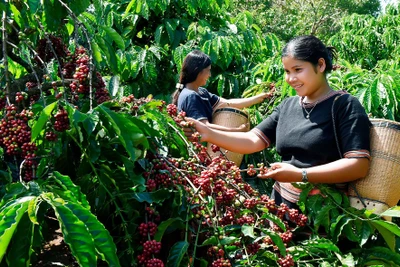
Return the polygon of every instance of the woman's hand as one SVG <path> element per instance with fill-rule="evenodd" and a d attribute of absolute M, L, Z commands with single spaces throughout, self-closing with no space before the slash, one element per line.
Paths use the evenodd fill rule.
<path fill-rule="evenodd" d="M 271 178 L 277 181 L 282 182 L 301 182 L 302 175 L 301 173 L 301 169 L 287 163 L 273 163 L 269 169 L 267 173 L 258 175 L 258 178 L 265 179 Z"/>
<path fill-rule="evenodd" d="M 247 121 L 247 123 L 242 124 L 238 127 L 233 129 L 233 131 L 246 132 L 248 131 L 250 125 Z"/>
<path fill-rule="evenodd" d="M 271 94 L 267 92 L 263 92 L 265 93 L 262 93 L 256 96 L 257 97 L 256 99 L 257 103 L 256 101 L 257 104 L 263 102 L 265 99 L 270 97 L 271 95 Z"/>
<path fill-rule="evenodd" d="M 201 137 L 201 141 L 207 141 L 207 134 L 209 130 L 208 126 L 204 123 L 195 119 L 187 117 L 186 120 L 188 126 L 184 126 L 182 127 L 186 137 L 191 141 L 198 141 L 196 136 L 192 136 L 197 132 Z"/>

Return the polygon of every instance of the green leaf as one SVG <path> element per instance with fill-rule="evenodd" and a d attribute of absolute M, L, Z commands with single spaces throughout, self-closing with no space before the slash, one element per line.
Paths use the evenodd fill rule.
<path fill-rule="evenodd" d="M 46 123 L 49 119 L 53 110 L 57 106 L 58 102 L 52 102 L 54 103 L 50 104 L 43 109 L 40 115 L 38 120 L 36 121 L 32 127 L 31 139 L 32 143 L 37 137 L 43 129 Z"/>
<path fill-rule="evenodd" d="M 382 85 L 381 84 L 379 81 L 379 78 L 375 78 L 372 83 L 369 89 L 371 93 L 371 100 L 372 110 L 374 111 L 378 109 L 380 104 L 379 102 L 380 99 L 378 91 L 379 91 L 378 86 Z"/>
<path fill-rule="evenodd" d="M 248 236 L 252 238 L 255 238 L 254 231 L 254 227 L 249 225 L 243 225 L 242 228 L 242 230 L 241 230 L 244 236 Z"/>
<path fill-rule="evenodd" d="M 101 54 L 99 45 L 96 43 L 95 39 L 92 39 L 91 42 L 91 46 L 93 54 L 93 56 L 95 60 L 97 63 L 101 63 L 103 59 L 102 60 L 102 56 Z"/>
<path fill-rule="evenodd" d="M 333 198 L 333 199 L 336 203 L 340 205 L 342 202 L 342 197 L 341 193 L 336 190 L 333 189 L 329 187 L 327 187 L 326 190 L 322 191 L 324 192 Z"/>
<path fill-rule="evenodd" d="M 125 12 L 122 17 L 124 19 L 129 13 L 129 12 L 134 4 L 136 3 L 136 0 L 131 0 L 127 6 L 125 10 Z"/>
<path fill-rule="evenodd" d="M 322 238 L 321 239 L 313 240 L 306 241 L 302 243 L 303 245 L 309 248 L 317 248 L 325 250 L 327 250 L 335 252 L 340 253 L 340 251 L 338 247 L 330 240 Z"/>
<path fill-rule="evenodd" d="M 113 28 L 102 25 L 100 25 L 102 29 L 106 32 L 107 36 L 111 37 L 111 38 L 117 45 L 121 50 L 125 50 L 125 44 L 123 39 Z"/>
<path fill-rule="evenodd" d="M 350 221 L 352 220 L 351 218 L 346 216 L 347 215 L 341 215 L 336 218 L 336 221 L 331 224 L 330 231 L 332 238 L 333 241 L 336 242 L 341 234 L 344 226 Z"/>
<path fill-rule="evenodd" d="M 35 198 L 31 200 L 30 201 L 28 207 L 28 214 L 30 221 L 34 224 L 40 225 L 39 224 L 37 220 L 37 213 L 39 208 L 39 204 L 40 204 L 39 198 Z"/>
<path fill-rule="evenodd" d="M 169 267 L 173 267 L 180 266 L 180 264 L 184 255 L 186 254 L 189 246 L 189 243 L 185 241 L 182 241 L 175 243 L 172 247 L 169 253 L 166 266 Z"/>
<path fill-rule="evenodd" d="M 75 258 L 80 266 L 97 266 L 97 262 L 96 251 L 94 241 L 86 226 L 74 213 L 71 209 L 66 206 L 67 202 L 65 202 L 61 199 L 56 199 L 51 195 L 47 195 L 50 197 L 45 199 L 53 208 L 60 225 L 61 230 L 65 241 L 69 246 L 71 250 L 72 254 Z"/>
<path fill-rule="evenodd" d="M 379 215 L 382 216 L 399 217 L 400 217 L 400 206 L 395 206 L 387 210 L 381 214 Z"/>
<path fill-rule="evenodd" d="M 138 145 L 143 145 L 145 149 L 149 147 L 148 141 L 142 131 L 133 123 L 128 114 L 123 114 L 114 112 L 102 105 L 95 108 L 98 110 L 103 117 L 103 124 L 107 127 L 111 127 L 116 133 L 118 138 L 128 153 L 132 160 L 137 160 L 142 154 L 142 150 L 138 149 Z"/>
<path fill-rule="evenodd" d="M 344 266 L 348 267 L 352 267 L 356 266 L 355 263 L 353 255 L 350 253 L 346 255 L 345 256 L 345 257 L 342 256 L 338 253 L 336 253 L 337 258 L 338 257 L 340 261 L 343 265 Z"/>
<path fill-rule="evenodd" d="M 369 264 L 367 264 L 371 261 L 379 260 L 383 261 L 381 266 L 400 266 L 400 254 L 391 251 L 387 248 L 383 247 L 374 247 L 363 251 L 363 257 L 364 261 L 362 262 L 362 266 L 373 266 Z"/>
<path fill-rule="evenodd" d="M 361 241 L 361 237 L 357 231 L 356 227 L 355 226 L 355 221 L 352 221 L 350 222 L 344 226 L 343 232 L 347 239 L 354 242 L 360 243 Z"/>
<path fill-rule="evenodd" d="M 165 21 L 165 28 L 167 31 L 169 38 L 170 44 L 173 44 L 174 42 L 175 33 L 177 26 L 177 21 L 175 20 L 171 20 L 169 19 Z"/>
<path fill-rule="evenodd" d="M 36 12 L 38 9 L 40 2 L 36 0 L 28 0 L 28 4 L 30 11 L 31 14 L 37 13 Z"/>
<path fill-rule="evenodd" d="M 219 74 L 216 79 L 218 80 L 217 90 L 219 95 L 223 95 L 225 90 L 224 91 L 225 87 L 225 79 L 222 74 Z"/>
<path fill-rule="evenodd" d="M 70 20 L 69 22 L 65 24 L 65 27 L 68 33 L 68 36 L 71 36 L 72 32 L 73 33 L 75 29 L 73 22 L 72 24 Z M 92 50 L 93 52 L 93 47 Z"/>
<path fill-rule="evenodd" d="M 70 1 L 68 5 L 76 16 L 78 16 L 88 8 L 90 4 L 90 0 L 81 0 L 77 1 Z"/>
<path fill-rule="evenodd" d="M 118 96 L 120 99 L 123 95 L 123 91 L 121 87 L 120 86 L 120 77 L 117 75 L 113 76 L 112 76 L 109 82 L 109 87 L 108 91 L 112 93 L 111 94 L 113 97 Z"/>
<path fill-rule="evenodd" d="M 99 47 L 100 47 L 102 54 L 104 54 L 108 62 L 110 68 L 114 73 L 118 73 L 118 62 L 115 51 L 114 50 L 111 45 L 102 38 L 98 37 L 100 36 L 95 36 L 95 40 Z"/>
<path fill-rule="evenodd" d="M 286 248 L 281 238 L 277 233 L 266 228 L 265 228 L 261 230 L 270 237 L 275 245 L 278 247 L 279 251 L 282 256 L 286 256 L 287 252 L 286 253 Z"/>
<path fill-rule="evenodd" d="M 66 9 L 57 1 L 46 0 L 42 0 L 41 2 L 44 7 L 43 18 L 42 16 L 41 21 L 46 28 L 50 31 L 56 31 L 58 30 L 63 19 L 66 14 Z"/>
<path fill-rule="evenodd" d="M 375 226 L 378 225 L 385 227 L 387 229 L 395 235 L 398 235 L 396 236 L 400 237 L 400 227 L 396 224 L 395 223 L 383 220 L 373 220 L 372 222 Z"/>
<path fill-rule="evenodd" d="M 363 221 L 362 224 L 360 236 L 361 236 L 360 245 L 361 247 L 366 244 L 368 240 L 372 234 L 373 233 L 373 229 L 369 222 L 365 221 Z"/>
<path fill-rule="evenodd" d="M 80 205 L 78 203 L 68 202 L 65 206 L 73 212 L 76 217 L 84 223 L 90 234 L 93 239 L 97 252 L 101 255 L 102 259 L 106 261 L 109 266 L 119 267 L 120 265 L 119 260 L 116 253 L 117 251 L 114 241 L 107 229 L 104 226 L 87 208 Z"/>
<path fill-rule="evenodd" d="M 24 197 L 12 201 L 7 204 L 6 208 L 2 208 L 0 215 L 1 220 L 0 221 L 0 262 L 1 262 L 7 250 L 9 244 L 18 224 L 20 221 L 23 215 L 26 211 L 29 205 L 29 201 L 36 197 Z"/>
<path fill-rule="evenodd" d="M 282 220 L 280 218 L 273 214 L 269 213 L 269 211 L 264 211 L 262 217 L 264 219 L 269 219 L 267 220 L 271 221 L 279 227 L 285 232 L 286 231 L 286 227 Z M 262 208 L 261 210 L 263 210 Z"/>
<path fill-rule="evenodd" d="M 24 28 L 24 22 L 20 12 L 13 4 L 9 3 L 9 6 L 13 14 L 13 18 L 16 23 L 18 24 L 19 28 Z"/>
<path fill-rule="evenodd" d="M 211 236 L 211 237 L 205 240 L 202 244 L 202 246 L 212 245 L 216 245 L 218 244 L 218 240 L 216 236 Z"/>
<path fill-rule="evenodd" d="M 169 218 L 168 220 L 161 222 L 157 228 L 157 232 L 154 237 L 155 240 L 159 242 L 161 241 L 164 234 L 166 230 L 172 226 L 173 226 L 176 228 L 180 228 L 184 227 L 183 220 L 179 218 Z"/>
<path fill-rule="evenodd" d="M 240 241 L 239 238 L 231 236 L 227 236 L 229 237 L 224 237 L 221 241 L 220 239 L 220 244 L 225 246 L 226 245 L 227 245 Z"/>
<path fill-rule="evenodd" d="M 392 226 L 395 224 L 391 225 L 384 224 L 389 222 L 379 221 L 372 220 L 371 223 L 379 232 L 382 236 L 390 249 L 393 251 L 395 251 L 395 236 L 394 232 L 391 231 L 394 230 L 398 230 L 398 228 L 398 226 L 394 227 Z M 397 228 L 397 229 L 393 229 L 396 228 Z"/>
<path fill-rule="evenodd" d="M 137 200 L 139 202 L 146 202 L 150 204 L 154 202 L 155 203 L 161 203 L 165 200 L 171 198 L 171 196 L 172 190 L 166 189 L 160 189 L 154 192 L 149 192 L 135 193 L 129 194 L 130 197 Z"/>
<path fill-rule="evenodd" d="M 26 267 L 30 266 L 30 257 L 33 251 L 32 247 L 33 239 L 32 241 L 33 230 L 33 226 L 29 218 L 28 214 L 24 213 L 18 225 L 15 233 L 13 237 L 13 241 L 8 253 L 7 254 L 7 258 L 8 266 L 19 267 Z"/>
<path fill-rule="evenodd" d="M 324 206 L 317 214 L 314 224 L 317 229 L 319 225 L 320 225 L 324 226 L 327 231 L 329 230 L 330 222 L 330 218 L 329 213 L 331 209 L 335 208 L 335 207 L 331 205 L 326 205 L 328 206 Z"/>
<path fill-rule="evenodd" d="M 63 189 L 67 191 L 71 191 L 77 202 L 78 202 L 85 208 L 90 210 L 90 205 L 88 201 L 86 199 L 86 195 L 82 193 L 80 187 L 74 184 L 70 178 L 69 176 L 60 174 L 59 172 L 55 171 L 53 174 L 53 176 L 56 181 Z"/>

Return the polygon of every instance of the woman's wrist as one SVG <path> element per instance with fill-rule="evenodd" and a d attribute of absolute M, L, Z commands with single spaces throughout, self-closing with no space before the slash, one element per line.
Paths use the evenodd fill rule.
<path fill-rule="evenodd" d="M 301 182 L 306 183 L 309 181 L 308 176 L 308 174 L 307 169 L 303 168 L 302 170 L 301 168 Z"/>

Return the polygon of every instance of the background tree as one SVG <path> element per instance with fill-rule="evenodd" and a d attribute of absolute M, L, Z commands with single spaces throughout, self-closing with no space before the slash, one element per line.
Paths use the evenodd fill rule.
<path fill-rule="evenodd" d="M 271 1 L 271 6 L 267 10 L 256 13 L 257 18 L 261 23 L 264 32 L 271 32 L 277 35 L 283 40 L 287 41 L 293 37 L 298 35 L 311 34 L 320 36 L 322 38 L 329 36 L 335 33 L 337 29 L 337 22 L 347 14 L 369 14 L 375 16 L 379 14 L 380 8 L 380 4 L 379 0 L 358 1 L 344 1 L 338 0 L 332 1 L 314 0 L 310 1 L 296 0 L 288 0 L 286 1 Z M 257 6 L 254 6 L 255 10 L 259 10 Z"/>

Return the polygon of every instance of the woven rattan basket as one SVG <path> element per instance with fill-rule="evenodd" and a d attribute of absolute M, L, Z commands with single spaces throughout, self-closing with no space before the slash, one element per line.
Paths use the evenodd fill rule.
<path fill-rule="evenodd" d="M 227 127 L 237 127 L 248 122 L 248 114 L 240 109 L 232 108 L 221 108 L 214 111 L 213 116 L 212 123 L 215 124 Z M 243 154 L 233 152 L 225 150 L 221 148 L 221 150 L 226 156 L 229 160 L 234 162 L 238 166 L 240 165 L 243 158 Z M 216 157 L 221 155 L 221 152 L 214 153 L 211 148 L 211 143 L 208 142 L 207 151 L 212 158 Z M 246 130 L 248 131 L 250 128 L 250 124 Z"/>
<path fill-rule="evenodd" d="M 364 178 L 356 181 L 349 188 L 350 202 L 353 207 L 360 208 L 364 207 L 361 201 L 357 196 L 357 192 L 369 209 L 374 210 L 378 215 L 390 207 L 397 205 L 400 198 L 400 123 L 393 121 L 381 119 L 371 119 L 372 126 L 370 131 L 371 145 L 371 161 L 368 175 Z M 356 191 L 353 189 L 355 187 Z"/>

